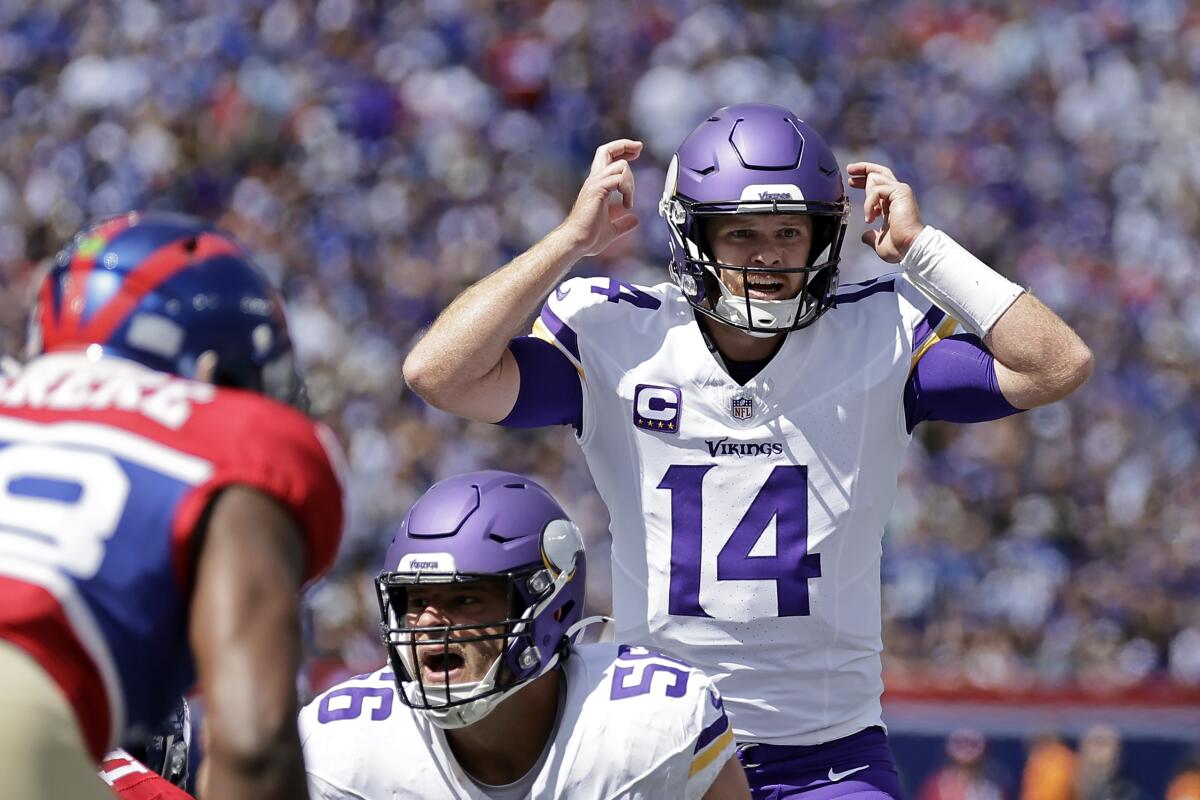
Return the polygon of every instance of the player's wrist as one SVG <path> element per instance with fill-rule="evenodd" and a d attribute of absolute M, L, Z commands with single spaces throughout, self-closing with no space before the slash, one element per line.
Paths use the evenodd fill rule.
<path fill-rule="evenodd" d="M 986 265 L 942 231 L 927 225 L 913 241 L 900 264 L 910 281 L 967 329 L 982 338 L 1024 290 Z"/>
<path fill-rule="evenodd" d="M 549 248 L 554 261 L 563 261 L 568 268 L 587 255 L 590 247 L 593 243 L 594 235 L 589 231 L 583 230 L 564 222 L 550 232 L 543 240 L 543 245 Z"/>
<path fill-rule="evenodd" d="M 902 263 L 922 235 L 931 228 L 918 220 L 907 226 L 902 230 L 892 229 L 892 238 L 897 247 L 897 249 Z"/>
<path fill-rule="evenodd" d="M 931 225 L 925 226 L 899 263 L 908 279 L 969 331 L 982 339 L 1025 290 L 985 264 L 946 234 Z"/>

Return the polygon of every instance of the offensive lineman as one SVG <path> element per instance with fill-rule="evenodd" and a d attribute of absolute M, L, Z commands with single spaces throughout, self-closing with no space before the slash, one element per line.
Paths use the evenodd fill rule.
<path fill-rule="evenodd" d="M 210 792 L 223 800 L 306 797 L 296 720 L 300 638 L 297 604 L 300 585 L 330 565 L 342 531 L 342 492 L 320 430 L 294 404 L 304 399 L 279 298 L 234 240 L 197 219 L 162 213 L 127 214 L 85 230 L 60 254 L 42 283 L 30 324 L 29 362 L 0 379 L 0 691 L 0 773 L 11 796 L 31 800 L 113 798 L 95 772 L 102 756 L 122 740 L 136 740 L 162 719 L 196 678 L 208 708 Z"/>
<path fill-rule="evenodd" d="M 720 698 L 706 677 L 682 662 L 639 647 L 572 643 L 582 625 L 586 565 L 581 535 L 555 500 L 537 483 L 513 473 L 485 470 L 449 478 L 432 486 L 406 515 L 385 557 L 385 569 L 376 582 L 390 667 L 345 681 L 317 698 L 301 712 L 300 726 L 312 797 L 324 800 L 518 800 L 614 800 L 618 798 L 740 800 L 750 797 Z"/>
<path fill-rule="evenodd" d="M 713 677 L 723 692 L 755 797 L 845 794 L 875 798 L 902 796 L 881 721 L 880 541 L 913 427 L 923 420 L 983 421 L 1062 399 L 1088 378 L 1093 360 L 1087 345 L 1047 307 L 972 256 L 944 233 L 923 224 L 912 189 L 879 164 L 849 164 L 850 187 L 863 190 L 866 222 L 884 221 L 862 240 L 901 272 L 841 288 L 836 276 L 849 205 L 835 157 L 816 132 L 782 107 L 748 104 L 720 109 L 689 134 L 672 161 L 660 207 L 671 232 L 670 282 L 648 288 L 606 278 L 561 280 L 573 264 L 635 228 L 631 164 L 642 143 L 623 139 L 600 147 L 573 209 L 563 223 L 527 252 L 459 295 L 404 363 L 405 379 L 426 401 L 449 412 L 513 427 L 571 424 L 611 517 L 616 637 L 648 644 L 683 657 Z M 532 337 L 513 338 L 550 291 Z"/>

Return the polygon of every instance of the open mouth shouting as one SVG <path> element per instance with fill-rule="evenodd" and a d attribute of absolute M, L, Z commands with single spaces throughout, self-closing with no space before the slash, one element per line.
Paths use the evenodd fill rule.
<path fill-rule="evenodd" d="M 418 658 L 423 680 L 427 684 L 435 685 L 448 683 L 454 684 L 466 681 L 467 664 L 465 659 L 462 655 L 439 644 L 435 646 L 418 647 Z"/>
<path fill-rule="evenodd" d="M 745 292 L 747 296 L 753 299 L 772 300 L 790 299 L 791 292 L 787 290 L 787 283 L 783 278 L 761 273 L 749 273 L 744 280 Z"/>

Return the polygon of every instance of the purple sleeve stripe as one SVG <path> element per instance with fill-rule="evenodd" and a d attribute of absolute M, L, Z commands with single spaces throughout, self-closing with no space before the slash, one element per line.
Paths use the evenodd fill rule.
<path fill-rule="evenodd" d="M 856 302 L 864 298 L 880 292 L 895 290 L 895 278 L 885 281 L 874 283 L 857 291 L 841 294 L 836 297 L 835 305 L 844 305 Z"/>
<path fill-rule="evenodd" d="M 975 422 L 999 419 L 1022 411 L 1009 403 L 999 388 L 995 373 L 994 359 L 978 337 L 971 334 L 960 334 L 935 342 L 914 367 L 905 388 L 904 403 L 907 430 L 910 434 L 918 423 L 927 420 L 959 422 Z"/>
<path fill-rule="evenodd" d="M 540 338 L 530 336 L 516 338 L 510 342 L 509 348 L 517 362 L 520 375 L 518 395 L 513 407 L 499 425 L 512 428 L 530 428 L 554 425 L 572 425 L 578 433 L 582 431 L 583 392 L 580 373 L 564 354 L 552 344 Z"/>
<path fill-rule="evenodd" d="M 703 730 L 698 737 L 694 750 L 694 754 L 700 752 L 725 732 L 729 727 L 727 715 L 722 711 L 718 719 Z"/>
<path fill-rule="evenodd" d="M 543 307 L 540 317 L 541 322 L 555 338 L 577 361 L 581 361 L 576 333 L 553 312 L 547 302 Z"/>
<path fill-rule="evenodd" d="M 914 330 L 913 344 L 912 349 L 914 353 L 918 351 L 925 342 L 934 332 L 945 317 L 945 311 L 934 305 L 918 324 Z"/>

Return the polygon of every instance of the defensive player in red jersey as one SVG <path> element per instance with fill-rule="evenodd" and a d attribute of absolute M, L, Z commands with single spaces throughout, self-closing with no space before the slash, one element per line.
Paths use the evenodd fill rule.
<path fill-rule="evenodd" d="M 27 363 L 0 379 L 0 769 L 6 792 L 23 800 L 112 798 L 95 771 L 103 753 L 157 724 L 193 681 L 205 699 L 210 737 L 208 792 L 223 800 L 307 797 L 296 723 L 295 675 L 301 658 L 297 591 L 331 563 L 342 527 L 342 492 L 321 431 L 298 407 L 303 397 L 280 300 L 243 250 L 227 235 L 193 218 L 147 212 L 122 216 L 84 231 L 60 254 L 43 280 L 31 320 Z"/>

